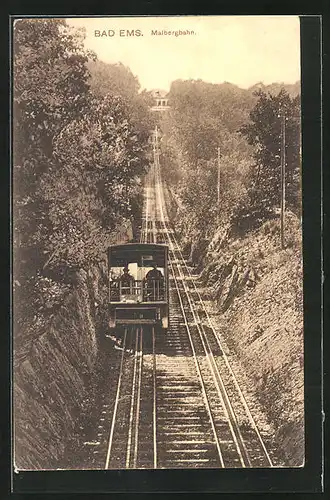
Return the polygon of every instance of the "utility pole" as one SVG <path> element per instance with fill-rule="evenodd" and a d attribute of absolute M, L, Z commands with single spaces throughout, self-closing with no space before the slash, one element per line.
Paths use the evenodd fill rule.
<path fill-rule="evenodd" d="M 157 128 L 156 127 L 153 135 L 153 153 L 154 161 L 155 163 L 155 159 L 156 145 L 156 132 Z"/>
<path fill-rule="evenodd" d="M 218 168 L 218 172 L 217 189 L 217 199 L 218 209 L 220 206 L 220 147 L 218 147 L 217 150 Z"/>
<path fill-rule="evenodd" d="M 284 237 L 285 219 L 285 188 L 286 166 L 286 155 L 285 151 L 286 143 L 286 125 L 285 121 L 286 119 L 284 110 L 282 111 L 280 116 L 281 118 L 281 248 L 284 249 L 285 245 Z"/>
<path fill-rule="evenodd" d="M 154 153 L 154 162 L 157 169 L 158 166 L 158 128 L 156 124 L 155 132 L 155 136 Z"/>
<path fill-rule="evenodd" d="M 126 170 L 125 185 L 125 191 L 126 209 L 126 217 L 128 217 L 129 211 L 129 203 L 128 186 L 128 178 L 129 166 L 129 162 Z"/>

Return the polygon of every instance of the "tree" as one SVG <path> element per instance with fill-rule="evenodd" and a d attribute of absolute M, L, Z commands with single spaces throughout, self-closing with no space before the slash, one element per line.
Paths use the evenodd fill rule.
<path fill-rule="evenodd" d="M 92 254 L 95 258 L 100 252 L 98 241 L 103 239 L 103 230 L 112 231 L 119 218 L 130 216 L 131 199 L 135 194 L 136 179 L 146 172 L 146 160 L 144 154 L 144 145 L 140 143 L 130 119 L 125 102 L 120 98 L 109 95 L 104 97 L 90 97 L 89 114 L 69 123 L 54 140 L 54 154 L 60 168 L 43 180 L 48 189 L 42 186 L 44 192 L 50 205 L 53 219 L 57 221 L 52 237 L 62 234 L 62 240 L 56 242 L 59 253 L 65 254 L 67 247 L 71 249 L 77 265 L 85 266 Z M 71 233 L 72 239 L 68 241 L 68 234 L 65 230 L 70 213 L 76 230 Z M 85 242 L 82 255 L 80 250 L 75 252 L 75 241 Z M 94 237 L 90 238 L 90 226 L 92 220 L 95 226 Z M 80 219 L 78 215 L 84 202 L 84 209 Z M 79 237 L 76 236 L 79 227 Z M 86 216 L 89 222 L 84 221 Z"/>
<path fill-rule="evenodd" d="M 88 68 L 90 72 L 90 85 L 94 95 L 102 97 L 111 94 L 115 96 L 120 96 L 130 100 L 133 96 L 137 95 L 140 85 L 136 76 L 134 76 L 130 69 L 121 63 L 110 64 L 97 60 L 88 62 Z"/>
<path fill-rule="evenodd" d="M 14 27 L 13 67 L 14 71 L 13 106 L 13 167 L 14 181 L 13 185 L 14 197 L 14 240 L 27 256 L 24 260 L 37 263 L 30 254 L 35 252 L 36 239 L 47 222 L 47 206 L 41 198 L 39 188 L 41 175 L 54 167 L 52 139 L 64 125 L 87 109 L 88 75 L 86 64 L 88 54 L 84 52 L 81 33 L 68 28 L 64 20 L 54 19 L 16 20 Z M 27 272 L 33 271 L 24 266 Z M 18 257 L 17 266 L 22 259 Z"/>
<path fill-rule="evenodd" d="M 172 123 L 172 135 L 177 137 L 178 146 L 194 169 L 199 159 L 211 160 L 217 147 L 220 146 L 224 153 L 230 153 L 230 149 L 227 149 L 227 143 L 238 128 L 246 122 L 250 110 L 255 100 L 248 91 L 241 89 L 234 85 L 226 83 L 222 84 L 213 84 L 198 80 L 183 81 L 179 80 L 172 83 L 169 95 L 171 109 L 170 116 Z"/>
<path fill-rule="evenodd" d="M 148 125 L 147 106 L 144 93 L 135 109 L 138 84 L 134 79 L 132 90 L 135 94 L 129 97 L 110 93 L 103 95 L 90 89 L 90 75 L 87 65 L 89 58 L 94 56 L 84 49 L 82 32 L 69 27 L 61 20 L 29 20 L 16 21 L 14 39 L 14 111 L 13 115 L 14 143 L 14 257 L 16 318 L 26 323 L 37 314 L 58 289 L 74 282 L 76 271 L 81 268 L 87 269 L 97 261 L 107 245 L 110 233 L 120 220 L 131 216 L 131 205 L 138 196 L 139 183 L 135 180 L 147 169 Z"/>
<path fill-rule="evenodd" d="M 121 63 L 111 64 L 96 60 L 88 62 L 88 67 L 90 71 L 90 80 L 91 90 L 94 96 L 120 98 L 126 107 L 127 115 L 134 130 L 138 141 L 142 145 L 147 145 L 150 133 L 155 124 L 154 120 L 150 112 L 150 106 L 154 103 L 150 93 L 145 90 L 140 91 L 140 85 L 136 76 L 134 76 L 130 69 Z"/>
<path fill-rule="evenodd" d="M 258 101 L 250 114 L 250 122 L 239 130 L 247 139 L 248 143 L 254 147 L 254 155 L 255 164 L 252 168 L 250 192 L 251 203 L 255 208 L 259 208 L 261 213 L 271 214 L 275 207 L 280 207 L 280 166 L 281 144 L 281 114 L 285 115 L 286 141 L 285 151 L 286 155 L 286 203 L 297 214 L 300 210 L 300 96 L 292 97 L 283 89 L 276 95 L 267 94 L 261 90 L 257 91 Z"/>

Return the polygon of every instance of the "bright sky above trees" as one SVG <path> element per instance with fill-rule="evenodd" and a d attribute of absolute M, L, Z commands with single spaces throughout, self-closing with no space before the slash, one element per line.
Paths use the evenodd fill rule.
<path fill-rule="evenodd" d="M 176 16 L 178 17 L 102 18 L 76 18 L 67 20 L 70 25 L 86 28 L 86 47 L 95 51 L 99 59 L 109 63 L 120 62 L 130 67 L 133 73 L 137 75 L 142 87 L 147 89 L 158 88 L 169 90 L 172 81 L 178 79 L 201 79 L 213 83 L 230 82 L 245 88 L 261 81 L 266 84 L 276 82 L 293 83 L 300 79 L 300 29 L 298 16 Z M 197 34 L 182 36 L 156 36 L 151 34 L 152 30 L 192 30 Z M 119 37 L 119 30 L 134 30 L 140 29 L 144 36 Z M 117 33 L 112 37 L 95 37 L 95 30 L 113 30 Z"/>

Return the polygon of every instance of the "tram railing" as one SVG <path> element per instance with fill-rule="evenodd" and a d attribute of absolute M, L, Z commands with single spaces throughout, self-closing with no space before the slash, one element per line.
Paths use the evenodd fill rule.
<path fill-rule="evenodd" d="M 119 280 L 110 282 L 109 285 L 109 302 L 139 303 L 140 302 L 162 302 L 166 300 L 166 285 L 165 280 L 148 280 L 145 279 L 141 280 L 135 280 L 128 283 L 124 281 L 124 283 Z"/>

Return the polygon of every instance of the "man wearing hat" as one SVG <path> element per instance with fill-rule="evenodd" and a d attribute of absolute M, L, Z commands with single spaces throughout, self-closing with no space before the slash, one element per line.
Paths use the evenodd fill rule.
<path fill-rule="evenodd" d="M 126 265 L 123 269 L 123 273 L 120 277 L 119 279 L 122 287 L 129 287 L 130 289 L 128 290 L 123 290 L 123 293 L 130 293 L 131 290 L 131 287 L 135 281 L 133 276 L 129 273 L 129 270 L 127 266 Z"/>
<path fill-rule="evenodd" d="M 146 279 L 147 281 L 152 280 L 159 280 L 163 279 L 163 276 L 160 270 L 158 269 L 157 268 L 157 264 L 154 262 L 151 263 L 153 269 L 148 272 L 146 276 Z"/>
<path fill-rule="evenodd" d="M 163 276 L 161 272 L 157 267 L 157 264 L 154 262 L 152 262 L 152 269 L 147 273 L 146 278 L 146 282 L 148 294 L 147 295 L 149 300 L 160 300 L 163 296 L 164 288 Z"/>

